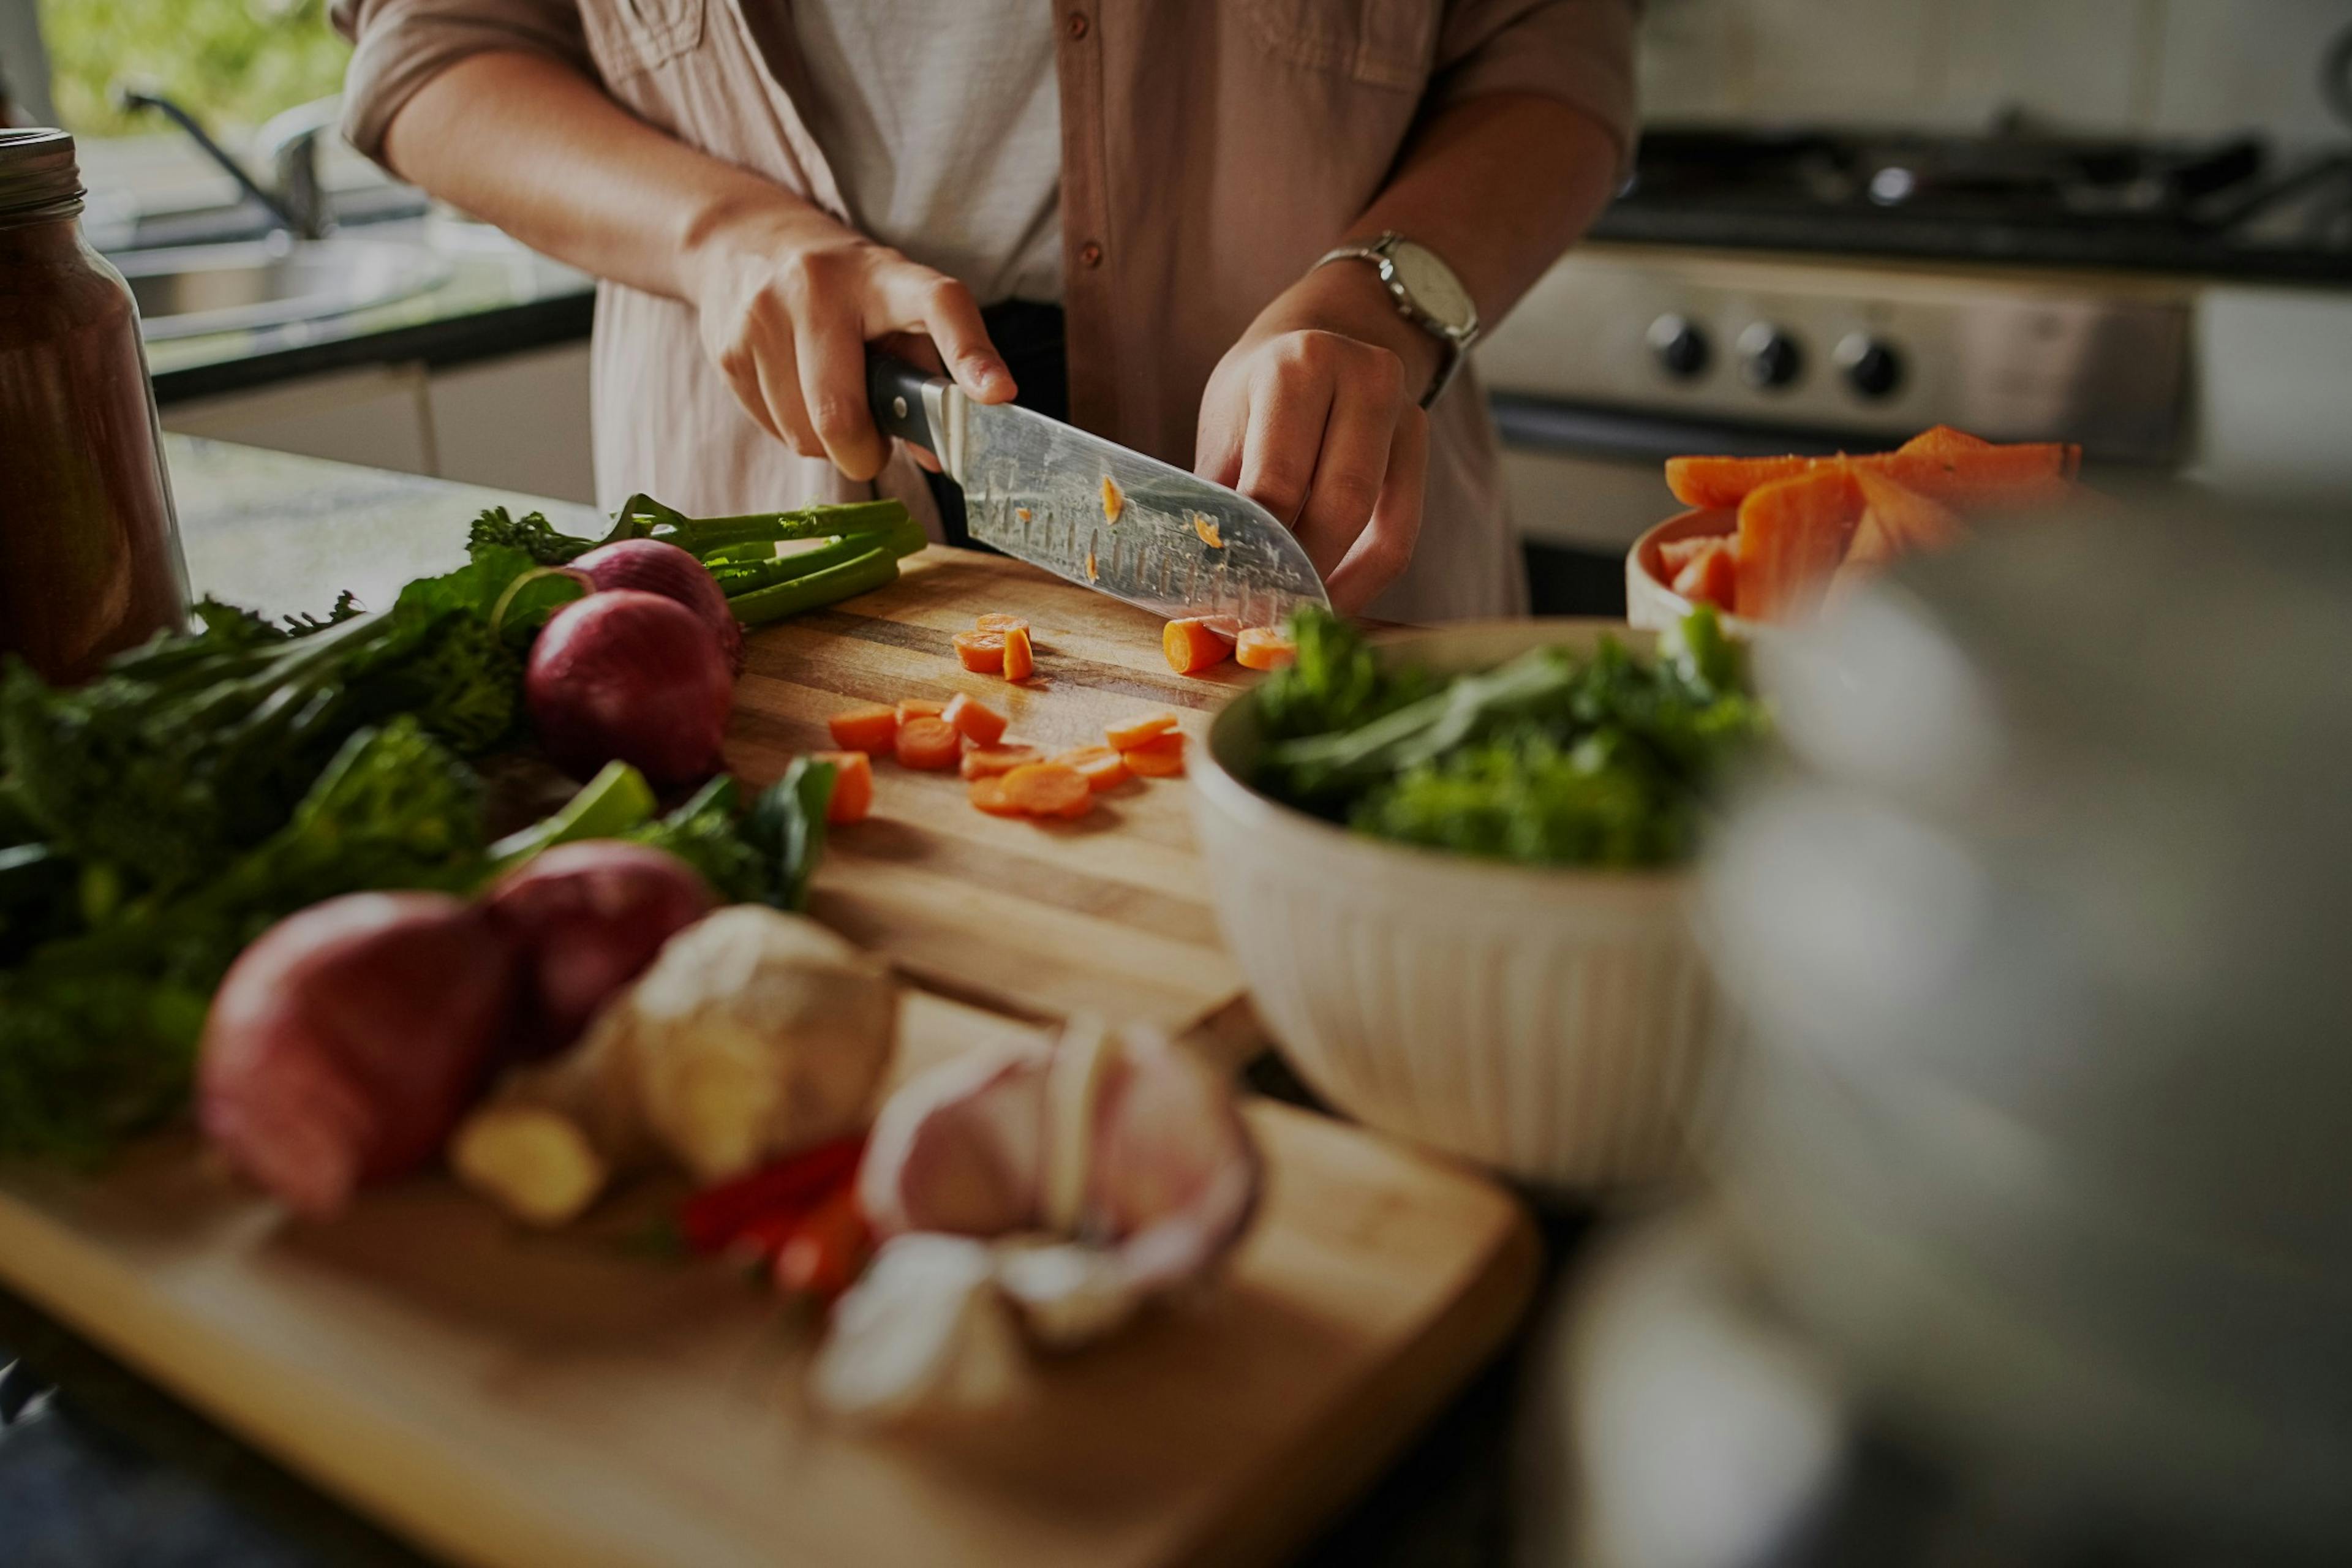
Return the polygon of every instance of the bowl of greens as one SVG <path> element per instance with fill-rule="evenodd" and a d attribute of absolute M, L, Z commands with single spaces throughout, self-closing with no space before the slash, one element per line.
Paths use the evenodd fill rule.
<path fill-rule="evenodd" d="M 1601 622 L 1514 621 L 1364 636 L 1322 611 L 1294 619 L 1297 660 L 1233 702 L 1216 719 L 1197 779 L 1196 816 L 1222 927 L 1286 1058 L 1315 1091 L 1360 1121 L 1550 1187 L 1597 1192 L 1656 1181 L 1680 1163 L 1684 1113 L 1719 1026 L 1717 996 L 1690 926 L 1688 865 L 1711 822 L 1719 790 L 1765 738 L 1769 721 L 1748 685 L 1743 650 L 1706 610 L 1661 635 Z"/>

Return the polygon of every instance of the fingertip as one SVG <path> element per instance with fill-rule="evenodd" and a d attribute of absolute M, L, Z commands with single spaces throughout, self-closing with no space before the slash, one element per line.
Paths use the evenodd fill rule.
<path fill-rule="evenodd" d="M 959 369 L 959 379 L 974 400 L 986 404 L 1000 404 L 1013 400 L 1017 395 L 1017 387 L 1008 369 L 999 362 L 976 359 L 964 363 Z"/>

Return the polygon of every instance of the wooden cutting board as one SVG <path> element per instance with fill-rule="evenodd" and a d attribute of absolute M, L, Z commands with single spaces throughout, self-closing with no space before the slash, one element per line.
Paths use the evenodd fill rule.
<path fill-rule="evenodd" d="M 1059 1016 L 1078 1011 L 1149 1019 L 1179 1033 L 1239 998 L 1244 982 L 1222 945 L 1193 845 L 1189 784 L 1181 780 L 1135 780 L 1101 797 L 1087 818 L 1052 825 L 985 816 L 970 805 L 957 774 L 916 773 L 880 760 L 873 818 L 834 833 L 816 886 L 814 913 L 849 936 L 886 953 L 920 984 L 1024 1016 Z M 1004 557 L 935 548 L 909 559 L 897 584 L 765 631 L 751 641 L 727 756 L 746 780 L 766 783 L 801 752 L 832 746 L 824 720 L 848 706 L 919 697 L 944 701 L 964 691 L 1011 716 L 1007 738 L 1054 750 L 1102 742 L 1105 725 L 1142 712 L 1172 711 L 1198 748 L 1213 710 L 1255 676 L 1230 664 L 1206 677 L 1181 678 L 1166 666 L 1153 616 Z M 1029 619 L 1038 652 L 1036 677 L 1020 686 L 961 668 L 950 638 L 988 610 Z"/>
<path fill-rule="evenodd" d="M 15 1290 L 310 1479 L 432 1552 L 464 1563 L 663 1568 L 769 1563 L 1114 1568 L 1275 1561 L 1362 1482 L 1512 1326 L 1530 1292 L 1537 1248 L 1521 1209 L 1486 1182 L 1331 1121 L 1262 1101 L 1247 1113 L 1269 1159 L 1268 1203 L 1224 1280 L 1198 1298 L 1157 1312 L 1109 1342 L 1042 1365 L 1034 1399 L 1019 1412 L 967 1431 L 912 1438 L 856 1437 L 812 1418 L 796 1395 L 808 1342 L 765 1292 L 724 1265 L 656 1261 L 623 1246 L 626 1215 L 585 1237 L 520 1234 L 442 1180 L 385 1188 L 333 1226 L 299 1226 L 225 1181 L 187 1140 L 161 1140 L 100 1182 L 19 1171 L 0 1174 L 0 1274 Z M 1028 1027 L 958 1004 L 913 993 L 904 1007 L 905 1058 L 917 1065 Z"/>

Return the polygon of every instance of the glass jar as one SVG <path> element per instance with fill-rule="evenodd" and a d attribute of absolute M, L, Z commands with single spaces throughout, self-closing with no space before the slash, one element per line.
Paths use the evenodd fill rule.
<path fill-rule="evenodd" d="M 0 129 L 0 654 L 17 654 L 52 683 L 78 682 L 95 673 L 108 656 L 185 622 L 188 589 L 134 300 L 122 277 L 83 240 L 77 223 L 83 200 L 72 138 L 62 131 Z"/>

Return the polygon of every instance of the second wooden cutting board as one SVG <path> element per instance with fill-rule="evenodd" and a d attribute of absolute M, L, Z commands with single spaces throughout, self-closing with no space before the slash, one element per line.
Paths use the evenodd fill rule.
<path fill-rule="evenodd" d="M 921 773 L 878 758 L 873 816 L 832 834 L 812 912 L 855 940 L 881 951 L 923 985 L 1020 1016 L 1049 1018 L 1084 1011 L 1184 1030 L 1235 1001 L 1244 985 L 1220 939 L 1194 846 L 1186 780 L 1135 780 L 1098 798 L 1093 814 L 1076 822 L 1046 824 L 987 816 L 969 805 L 963 781 L 952 773 Z M 752 638 L 729 745 L 730 766 L 751 783 L 771 780 L 799 752 L 831 747 L 826 717 L 856 704 L 970 694 L 1012 717 L 1008 738 L 1055 750 L 1102 742 L 1104 726 L 1145 711 L 1172 711 L 1198 751 L 1213 710 L 1252 677 L 1231 665 L 1205 679 L 1175 676 L 1162 659 L 1159 624 L 1148 615 L 1003 557 L 934 548 L 910 559 L 899 582 L 829 611 L 801 616 Z M 1020 685 L 961 668 L 950 639 L 988 611 L 1026 616 L 1039 650 L 1036 677 Z"/>

